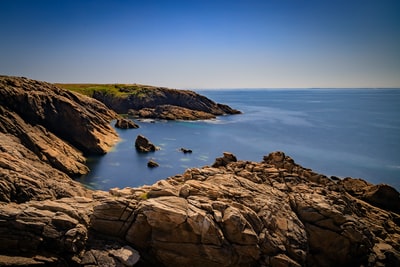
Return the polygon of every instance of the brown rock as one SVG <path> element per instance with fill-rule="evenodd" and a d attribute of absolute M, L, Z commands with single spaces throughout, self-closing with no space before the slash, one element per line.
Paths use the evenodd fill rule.
<path fill-rule="evenodd" d="M 140 127 L 136 124 L 136 123 L 129 119 L 121 118 L 117 118 L 115 125 L 116 128 L 125 129 L 135 129 Z"/>
<path fill-rule="evenodd" d="M 142 152 L 153 152 L 157 150 L 157 147 L 153 144 L 145 137 L 141 135 L 138 135 L 135 142 L 135 146 L 137 150 L 137 151 Z"/>
<path fill-rule="evenodd" d="M 228 163 L 232 162 L 236 162 L 237 160 L 236 156 L 229 152 L 223 152 L 223 157 L 217 158 L 212 166 L 213 167 L 225 167 Z"/>
<path fill-rule="evenodd" d="M 155 119 L 174 120 L 197 120 L 212 119 L 216 117 L 215 115 L 203 111 L 193 110 L 188 108 L 171 105 L 160 105 L 153 108 L 144 108 L 137 111 L 131 111 L 130 114 L 141 118 L 151 118 Z"/>
<path fill-rule="evenodd" d="M 83 151 L 89 153 L 97 153 L 102 154 L 108 151 L 117 140 L 117 136 L 114 130 L 110 127 L 109 121 L 117 115 L 108 109 L 102 104 L 88 97 L 72 93 L 45 82 L 40 82 L 24 78 L 0 76 L 0 104 L 6 109 L 16 113 L 26 122 L 33 125 L 39 124 L 58 136 L 62 136 L 62 138 Z"/>

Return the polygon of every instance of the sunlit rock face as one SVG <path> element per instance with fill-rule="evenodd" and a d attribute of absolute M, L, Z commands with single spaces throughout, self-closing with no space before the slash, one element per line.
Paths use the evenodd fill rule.
<path fill-rule="evenodd" d="M 1 76 L 0 81 L 0 104 L 10 112 L 17 114 L 25 122 L 32 125 L 40 125 L 86 153 L 97 153 L 101 154 L 107 152 L 114 143 L 117 137 L 115 132 L 109 124 L 110 120 L 116 117 L 116 114 L 97 101 L 85 96 L 76 94 L 59 88 L 51 84 L 23 78 L 9 77 Z"/>
<path fill-rule="evenodd" d="M 399 254 L 400 228 L 398 224 L 400 217 L 397 213 L 390 211 L 391 207 L 380 208 L 370 205 L 359 198 L 351 195 L 350 178 L 343 180 L 334 180 L 297 164 L 282 152 L 268 154 L 261 163 L 232 160 L 216 167 L 189 169 L 183 174 L 160 181 L 153 185 L 136 188 L 113 189 L 109 192 L 114 198 L 104 196 L 94 208 L 91 225 L 97 231 L 123 239 L 143 253 L 143 258 L 152 259 L 167 266 L 309 266 L 375 266 L 398 263 L 400 259 Z M 234 155 L 225 152 L 223 158 L 233 159 Z M 395 198 L 389 195 L 393 202 L 399 203 L 399 197 Z M 217 159 L 215 163 L 220 163 L 222 159 Z M 365 184 L 366 193 L 369 185 Z"/>
<path fill-rule="evenodd" d="M 90 193 L 77 183 L 72 181 L 70 177 L 78 176 L 88 173 L 83 153 L 93 153 L 102 154 L 109 150 L 117 140 L 117 135 L 109 124 L 110 120 L 117 115 L 99 102 L 87 97 L 74 94 L 56 87 L 48 83 L 23 78 L 0 76 L 0 172 L 1 178 L 0 189 L 0 201 L 24 202 L 33 199 L 43 199 L 67 197 L 78 195 L 86 195 Z"/>

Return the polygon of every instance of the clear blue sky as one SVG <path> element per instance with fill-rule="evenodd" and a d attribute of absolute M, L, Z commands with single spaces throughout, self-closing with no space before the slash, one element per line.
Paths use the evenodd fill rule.
<path fill-rule="evenodd" d="M 400 0 L 381 0 L 273 0 L 214 0 L 156 1 L 148 0 L 132 1 L 112 0 L 108 1 L 96 0 L 67 1 L 57 0 L 0 0 L 0 74 L 22 76 L 54 82 L 140 83 L 179 88 L 213 88 L 348 87 L 400 87 Z"/>

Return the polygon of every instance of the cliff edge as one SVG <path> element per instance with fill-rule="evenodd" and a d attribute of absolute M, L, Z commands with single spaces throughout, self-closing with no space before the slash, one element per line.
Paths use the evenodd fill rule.
<path fill-rule="evenodd" d="M 48 83 L 17 77 L 0 76 L 0 201 L 24 202 L 33 199 L 41 199 L 58 198 L 75 195 L 86 195 L 86 190 L 78 183 L 72 181 L 70 177 L 79 176 L 85 174 L 89 171 L 85 164 L 84 153 L 93 154 L 105 154 L 119 138 L 109 123 L 117 115 L 99 102 L 85 96 L 81 96 L 59 88 Z"/>

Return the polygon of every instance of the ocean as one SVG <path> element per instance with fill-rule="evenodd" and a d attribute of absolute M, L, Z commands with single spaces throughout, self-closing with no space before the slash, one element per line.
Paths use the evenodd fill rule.
<path fill-rule="evenodd" d="M 195 90 L 217 102 L 227 104 L 233 108 L 243 111 L 241 115 L 221 116 L 214 120 L 198 121 L 157 121 L 153 123 L 146 121 L 136 121 L 140 129 L 116 130 L 122 140 L 105 156 L 88 158 L 88 165 L 92 172 L 78 180 L 90 188 L 105 190 L 116 187 L 135 187 L 143 185 L 150 185 L 161 179 L 183 173 L 185 169 L 212 165 L 216 157 L 220 157 L 224 151 L 232 152 L 239 160 L 262 161 L 263 156 L 278 150 L 293 158 L 296 163 L 328 176 L 361 178 L 373 183 L 386 183 L 400 190 L 400 89 L 394 89 L 234 89 L 230 90 Z M 146 136 L 151 142 L 160 147 L 159 151 L 146 154 L 136 152 L 134 142 L 138 134 Z M 155 160 L 161 166 L 151 169 L 146 166 L 149 159 Z M 192 149 L 192 154 L 181 153 L 180 148 Z"/>

